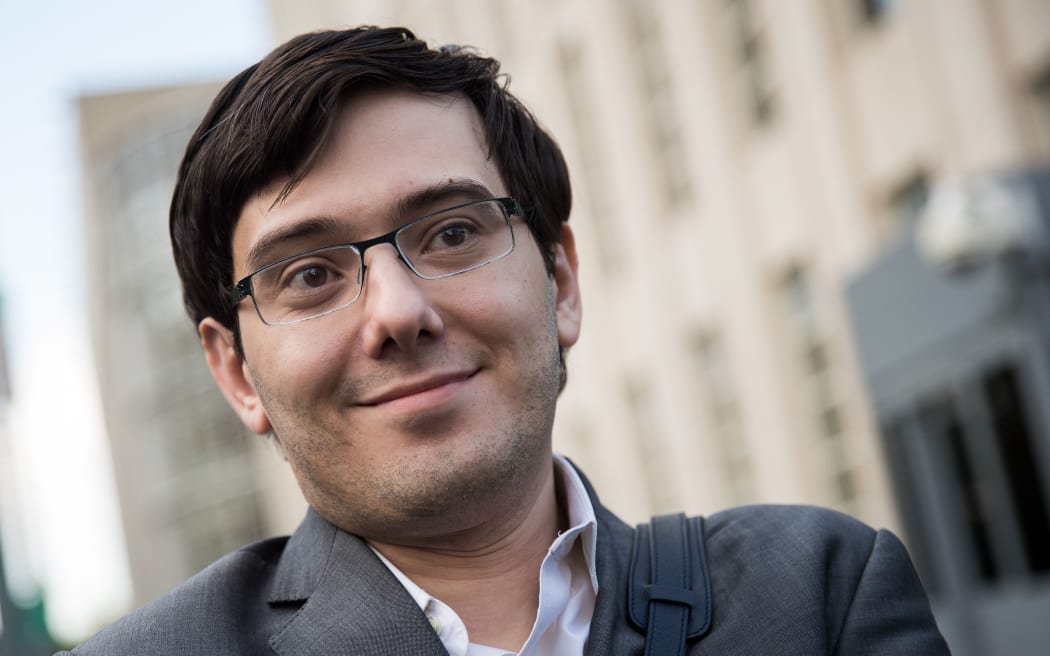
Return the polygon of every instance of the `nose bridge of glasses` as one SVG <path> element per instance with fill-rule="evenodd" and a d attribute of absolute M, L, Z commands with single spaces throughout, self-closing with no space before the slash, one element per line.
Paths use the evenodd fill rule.
<path fill-rule="evenodd" d="M 377 251 L 372 248 L 376 246 L 389 245 L 393 255 L 406 268 L 411 272 L 415 273 L 414 267 L 403 251 L 397 241 L 398 231 L 394 231 L 387 234 L 368 241 L 356 244 L 356 248 L 360 256 L 362 268 L 362 285 L 364 281 L 363 278 L 370 268 L 369 259 L 374 259 L 377 255 Z M 368 255 L 368 250 L 372 250 L 371 256 Z M 380 253 L 387 249 L 379 249 Z"/>
<path fill-rule="evenodd" d="M 403 315 L 412 308 L 419 308 L 428 304 L 420 300 L 424 293 L 422 277 L 392 241 L 380 242 L 374 245 L 389 243 L 389 248 L 372 249 L 370 254 L 366 259 L 364 250 L 361 255 L 363 265 L 359 292 L 359 301 L 368 309 L 362 310 L 371 316 L 394 316 L 388 314 L 395 309 L 394 315 Z"/>

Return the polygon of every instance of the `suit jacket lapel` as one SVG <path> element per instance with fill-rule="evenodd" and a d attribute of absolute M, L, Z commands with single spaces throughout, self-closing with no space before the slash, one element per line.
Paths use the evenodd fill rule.
<path fill-rule="evenodd" d="M 396 579 L 361 539 L 335 527 L 310 510 L 305 520 L 290 540 L 282 557 L 269 596 L 271 605 L 306 601 L 289 622 L 272 635 L 270 643 L 276 653 L 288 655 L 349 655 L 354 654 L 448 656 L 446 651 L 423 613 Z"/>

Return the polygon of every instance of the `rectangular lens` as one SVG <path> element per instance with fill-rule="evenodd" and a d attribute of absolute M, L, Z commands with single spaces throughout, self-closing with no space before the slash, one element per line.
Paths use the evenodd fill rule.
<path fill-rule="evenodd" d="M 357 251 L 351 246 L 338 246 L 306 252 L 280 261 L 257 272 L 252 281 L 253 294 L 260 314 L 265 322 L 271 324 L 293 323 L 318 316 L 353 303 L 359 295 L 361 275 L 361 259 Z"/>
<path fill-rule="evenodd" d="M 429 278 L 444 277 L 472 269 L 505 256 L 513 248 L 513 237 L 508 219 L 500 202 L 490 200 L 468 204 L 430 215 L 407 225 L 397 235 L 397 243 L 400 250 L 419 275 Z"/>

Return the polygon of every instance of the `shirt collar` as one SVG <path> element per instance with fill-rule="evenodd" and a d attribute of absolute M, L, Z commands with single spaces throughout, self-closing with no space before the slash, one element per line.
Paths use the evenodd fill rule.
<path fill-rule="evenodd" d="M 564 534 L 578 535 L 582 541 L 583 551 L 593 589 L 597 594 L 598 586 L 596 567 L 596 548 L 597 522 L 593 505 L 580 476 L 567 459 L 557 453 L 553 455 L 555 474 L 561 478 L 567 521 L 570 527 Z"/>
<path fill-rule="evenodd" d="M 569 528 L 560 532 L 551 545 L 548 557 L 563 558 L 570 552 L 576 539 L 580 539 L 590 581 L 595 596 L 599 589 L 596 568 L 597 521 L 593 505 L 580 476 L 567 459 L 558 454 L 553 454 L 554 471 L 562 491 L 560 502 L 564 503 L 564 510 Z M 380 560 L 399 581 L 426 616 L 448 651 L 452 654 L 466 654 L 468 638 L 461 621 L 449 607 L 416 584 L 373 547 L 369 546 Z"/>
<path fill-rule="evenodd" d="M 551 547 L 552 551 L 562 544 L 567 552 L 573 541 L 578 536 L 582 541 L 583 551 L 593 589 L 596 594 L 599 588 L 596 569 L 596 551 L 597 521 L 592 502 L 578 473 L 565 457 L 554 453 L 553 458 L 555 476 L 560 477 L 564 498 L 566 518 L 570 528 L 565 531 L 560 531 Z M 433 598 L 410 579 L 373 547 L 372 549 L 383 563 L 398 579 L 414 599 L 421 609 L 425 610 Z"/>

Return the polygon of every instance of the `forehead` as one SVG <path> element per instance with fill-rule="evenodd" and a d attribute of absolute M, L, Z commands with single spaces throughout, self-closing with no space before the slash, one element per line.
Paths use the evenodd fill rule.
<path fill-rule="evenodd" d="M 249 272 L 248 254 L 278 235 L 303 235 L 297 227 L 309 227 L 311 246 L 366 239 L 387 232 L 399 222 L 414 217 L 401 215 L 429 211 L 440 208 L 405 205 L 405 199 L 429 197 L 439 204 L 442 194 L 419 195 L 422 190 L 440 189 L 444 184 L 457 189 L 469 182 L 488 190 L 494 197 L 507 195 L 496 165 L 489 157 L 479 113 L 467 99 L 457 96 L 429 96 L 403 91 L 376 91 L 358 95 L 344 105 L 323 153 L 308 175 L 281 202 L 275 202 L 287 180 L 279 180 L 250 199 L 242 209 L 231 240 L 235 279 Z"/>

